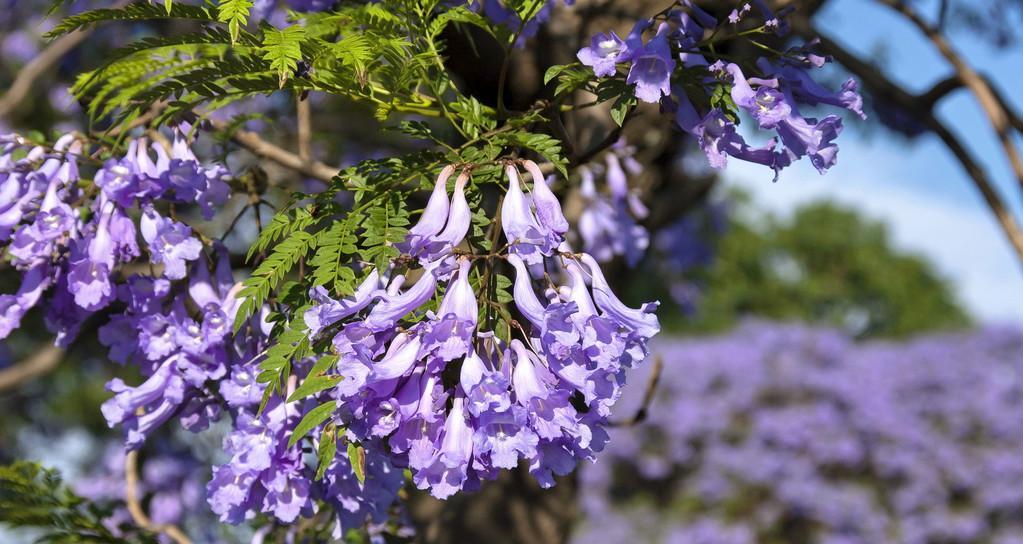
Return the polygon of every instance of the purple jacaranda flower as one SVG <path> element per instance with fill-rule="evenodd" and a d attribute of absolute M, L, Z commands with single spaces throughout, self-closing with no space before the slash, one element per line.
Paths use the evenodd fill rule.
<path fill-rule="evenodd" d="M 533 325 L 538 327 L 544 322 L 544 306 L 537 297 L 531 285 L 530 277 L 525 264 L 517 255 L 511 254 L 508 257 L 508 261 L 515 268 L 516 272 L 513 288 L 514 299 L 517 307 L 522 315 L 528 319 Z"/>
<path fill-rule="evenodd" d="M 330 297 L 326 290 L 321 286 L 314 287 L 310 292 L 310 299 L 318 303 L 304 313 L 304 321 L 311 335 L 315 336 L 325 328 L 364 309 L 380 295 L 380 279 L 377 270 L 373 268 L 351 296 L 336 300 Z"/>
<path fill-rule="evenodd" d="M 94 181 L 101 189 L 107 198 L 126 208 L 132 206 L 136 201 L 156 198 L 165 191 L 165 182 L 161 179 L 169 164 L 169 158 L 163 147 L 155 142 L 150 142 L 144 138 L 130 141 L 124 157 L 120 159 L 110 158 L 96 174 Z M 151 149 L 155 154 L 158 160 L 153 160 L 150 154 Z"/>
<path fill-rule="evenodd" d="M 72 249 L 71 263 L 67 279 L 68 288 L 76 303 L 85 310 L 94 311 L 105 306 L 112 300 L 114 295 L 110 277 L 115 265 L 138 255 L 134 223 L 113 203 L 102 197 L 97 203 L 99 219 L 93 223 L 90 235 L 82 239 L 77 247 Z"/>
<path fill-rule="evenodd" d="M 440 173 L 437 178 L 432 192 L 426 206 L 423 210 L 419 220 L 408 232 L 405 241 L 395 245 L 399 250 L 411 254 L 417 254 L 422 246 L 431 238 L 440 233 L 447 220 L 449 205 L 447 193 L 447 181 L 454 174 L 456 167 L 448 164 Z"/>
<path fill-rule="evenodd" d="M 683 9 L 682 13 L 690 16 L 694 19 L 706 30 L 713 30 L 717 25 L 717 21 L 713 16 L 698 5 L 692 0 L 681 0 L 681 4 Z"/>
<path fill-rule="evenodd" d="M 544 255 L 549 255 L 551 250 L 543 229 L 539 224 L 530 206 L 530 201 L 522 191 L 517 170 L 514 165 L 509 164 L 505 166 L 505 171 L 509 185 L 502 204 L 502 228 L 509 245 L 509 254 L 519 255 L 528 265 L 536 264 L 542 261 Z"/>
<path fill-rule="evenodd" d="M 509 344 L 517 359 L 513 373 L 513 388 L 516 400 L 520 405 L 528 406 L 531 400 L 547 398 L 555 378 L 540 364 L 533 362 L 536 358 L 535 354 L 530 353 L 519 340 L 515 339 Z"/>
<path fill-rule="evenodd" d="M 437 278 L 434 274 L 435 266 L 431 266 L 423 269 L 422 275 L 413 286 L 403 293 L 392 294 L 388 292 L 383 294 L 368 315 L 364 323 L 370 330 L 379 332 L 390 329 L 402 318 L 419 308 L 432 297 L 435 291 Z M 393 285 L 401 286 L 401 282 L 391 280 Z"/>
<path fill-rule="evenodd" d="M 539 443 L 539 437 L 529 429 L 525 408 L 515 406 L 505 411 L 486 411 L 480 418 L 473 439 L 474 453 L 478 458 L 483 457 L 489 461 L 489 465 L 496 468 L 513 469 L 517 466 L 520 458 L 530 459 L 536 455 L 536 448 Z"/>
<path fill-rule="evenodd" d="M 597 263 L 590 255 L 582 254 L 581 259 L 588 269 L 591 275 L 594 301 L 598 307 L 610 317 L 637 334 L 645 338 L 651 338 L 661 330 L 655 312 L 659 302 L 647 303 L 637 309 L 627 307 L 620 301 L 611 289 Z"/>
<path fill-rule="evenodd" d="M 169 360 L 158 368 L 144 383 L 132 389 L 117 377 L 107 384 L 107 390 L 116 393 L 114 397 L 104 402 L 101 408 L 108 425 L 112 427 L 119 425 L 124 428 L 126 448 L 138 449 L 153 430 L 174 415 L 175 410 L 185 400 L 186 390 L 184 382 L 175 372 L 175 361 Z"/>
<path fill-rule="evenodd" d="M 446 201 L 446 180 L 452 175 L 448 167 L 442 170 L 427 207 L 417 224 L 411 229 L 404 242 L 397 245 L 399 250 L 416 257 L 424 264 L 430 263 L 449 254 L 454 247 L 461 243 L 467 233 L 471 223 L 471 213 L 465 195 L 465 188 L 470 178 L 469 170 L 463 170 L 456 180 L 450 204 Z"/>
<path fill-rule="evenodd" d="M 187 136 L 190 127 L 183 124 L 175 128 L 175 136 L 170 155 L 165 168 L 160 167 L 162 179 L 168 188 L 172 190 L 179 201 L 199 203 L 203 215 L 208 219 L 212 217 L 216 207 L 226 202 L 231 190 L 227 184 L 230 174 L 223 166 L 217 165 L 206 167 L 202 166 L 189 147 Z M 162 148 L 157 148 L 158 155 L 162 153 Z"/>
<path fill-rule="evenodd" d="M 430 462 L 414 474 L 413 481 L 419 489 L 429 489 L 432 496 L 442 499 L 449 497 L 461 489 L 467 477 L 467 471 L 472 458 L 473 446 L 472 429 L 469 427 L 464 409 L 464 396 L 455 396 L 443 428 L 443 437 L 439 447 Z"/>
<path fill-rule="evenodd" d="M 469 281 L 469 273 L 472 260 L 465 258 L 460 258 L 458 270 L 449 283 L 444 297 L 437 311 L 436 319 L 427 321 L 424 335 L 423 354 L 429 354 L 436 357 L 441 361 L 447 362 L 466 355 L 472 348 L 472 341 L 477 324 L 478 316 L 477 300 Z"/>
<path fill-rule="evenodd" d="M 140 227 L 143 239 L 149 244 L 152 263 L 164 265 L 164 275 L 170 279 L 180 279 L 185 277 L 186 271 L 186 262 L 198 259 L 202 249 L 202 243 L 196 238 L 191 235 L 191 228 L 184 224 L 159 215 L 150 205 L 143 209 Z"/>
<path fill-rule="evenodd" d="M 635 86 L 635 94 L 638 99 L 649 103 L 658 103 L 662 96 L 671 95 L 671 75 L 675 65 L 667 37 L 670 27 L 663 23 L 657 33 L 635 56 L 626 81 Z"/>
<path fill-rule="evenodd" d="M 806 119 L 799 117 L 793 117 L 783 122 L 778 128 L 778 134 L 787 151 L 797 158 L 807 154 L 815 168 L 823 174 L 836 163 L 838 147 L 833 141 L 842 132 L 842 119 L 831 114 L 820 120 Z"/>
<path fill-rule="evenodd" d="M 752 115 L 757 122 L 760 128 L 769 129 L 775 128 L 784 120 L 789 118 L 792 113 L 792 107 L 787 100 L 784 94 L 777 89 L 777 81 L 763 81 L 755 91 L 739 67 L 731 63 L 726 65 L 725 69 L 732 77 L 733 84 L 731 93 L 734 103 Z"/>
<path fill-rule="evenodd" d="M 679 104 L 676 113 L 676 121 L 683 130 L 696 138 L 711 167 L 718 169 L 725 168 L 728 156 L 769 166 L 775 171 L 775 180 L 778 172 L 791 163 L 793 157 L 789 154 L 775 151 L 775 142 L 773 141 L 762 147 L 756 148 L 750 147 L 737 132 L 735 125 L 721 110 L 715 108 L 702 117 L 696 112 L 695 108 L 684 93 L 678 93 Z"/>
<path fill-rule="evenodd" d="M 579 50 L 577 56 L 581 63 L 592 68 L 598 77 L 608 77 L 615 74 L 619 55 L 624 45 L 624 41 L 613 31 L 606 33 L 597 34 L 591 38 L 590 45 Z"/>
<path fill-rule="evenodd" d="M 757 60 L 757 65 L 760 70 L 783 83 L 792 94 L 794 98 L 809 105 L 826 104 L 846 109 L 863 119 L 867 119 L 863 109 L 863 100 L 858 91 L 858 83 L 853 79 L 846 80 L 842 85 L 839 91 L 833 92 L 827 89 L 810 77 L 808 70 L 788 63 L 777 65 L 762 58 Z M 825 58 L 818 56 L 822 64 Z"/>
<path fill-rule="evenodd" d="M 369 380 L 374 381 L 390 380 L 410 373 L 413 367 L 418 360 L 422 339 L 417 335 L 399 334 L 393 341 L 388 351 L 381 360 L 372 364 Z"/>
<path fill-rule="evenodd" d="M 55 272 L 49 264 L 41 264 L 28 270 L 23 276 L 17 293 L 13 295 L 9 294 L 0 295 L 0 339 L 6 338 L 16 329 L 20 326 L 21 320 L 28 311 L 38 303 L 42 295 L 53 284 Z"/>
<path fill-rule="evenodd" d="M 530 173 L 533 180 L 532 199 L 539 225 L 548 232 L 549 243 L 558 246 L 564 234 L 568 231 L 569 225 L 564 215 L 559 201 L 556 196 L 550 189 L 539 166 L 531 160 L 523 160 L 523 166 Z"/>
<path fill-rule="evenodd" d="M 468 170 L 465 170 L 456 180 L 451 202 L 448 211 L 448 217 L 443 230 L 429 244 L 429 254 L 436 255 L 447 254 L 462 241 L 467 233 L 471 223 L 471 214 L 465 194 L 465 188 L 470 178 Z"/>
<path fill-rule="evenodd" d="M 8 250 L 12 257 L 12 263 L 17 267 L 22 269 L 36 266 L 53 261 L 55 252 L 59 247 L 66 248 L 70 238 L 76 235 L 78 220 L 78 214 L 61 198 L 69 191 L 66 187 L 77 179 L 77 172 L 67 163 L 66 167 L 62 167 L 51 179 L 39 208 L 32 223 L 22 226 L 14 235 Z"/>

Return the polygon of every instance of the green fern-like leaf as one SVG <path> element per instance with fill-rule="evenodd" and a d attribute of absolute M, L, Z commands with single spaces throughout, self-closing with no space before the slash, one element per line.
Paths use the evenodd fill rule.
<path fill-rule="evenodd" d="M 165 19 L 169 18 L 188 19 L 206 22 L 216 21 L 216 13 L 207 8 L 174 3 L 169 10 L 164 7 L 154 5 L 146 1 L 140 1 L 121 8 L 107 8 L 88 11 L 65 18 L 51 30 L 43 36 L 48 39 L 54 39 L 63 35 L 97 23 L 112 21 L 132 21 Z"/>
<path fill-rule="evenodd" d="M 250 11 L 254 3 L 252 0 L 220 0 L 218 4 L 218 20 L 223 23 L 227 23 L 232 42 L 237 41 L 241 28 L 247 24 Z"/>
<path fill-rule="evenodd" d="M 281 242 L 275 246 L 271 254 L 256 268 L 251 277 L 244 282 L 244 286 L 237 296 L 243 301 L 239 308 L 234 327 L 236 331 L 241 328 L 245 321 L 268 300 L 271 293 L 298 262 L 317 246 L 318 236 L 302 230 L 296 230 Z"/>
<path fill-rule="evenodd" d="M 306 33 L 303 27 L 294 25 L 280 30 L 270 29 L 265 31 L 262 50 L 264 59 L 270 62 L 271 68 L 276 71 L 279 77 L 279 86 L 282 88 L 290 75 L 297 69 L 298 62 L 302 60 L 302 52 L 301 45 Z"/>

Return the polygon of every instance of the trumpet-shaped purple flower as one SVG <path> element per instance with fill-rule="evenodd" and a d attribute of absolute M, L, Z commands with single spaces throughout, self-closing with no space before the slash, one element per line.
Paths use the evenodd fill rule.
<path fill-rule="evenodd" d="M 509 254 L 519 255 L 529 265 L 540 263 L 545 256 L 550 256 L 563 240 L 563 235 L 567 227 L 560 205 L 546 184 L 538 167 L 531 168 L 532 175 L 541 182 L 535 185 L 533 198 L 530 198 L 522 191 L 517 168 L 513 165 L 507 164 L 505 170 L 509 185 L 502 204 L 502 227 L 509 244 Z"/>
<path fill-rule="evenodd" d="M 21 321 L 25 314 L 39 302 L 45 290 L 52 285 L 55 272 L 50 265 L 42 264 L 28 270 L 22 278 L 22 282 L 16 294 L 12 295 L 6 294 L 0 295 L 0 339 L 6 338 L 20 326 Z"/>
<path fill-rule="evenodd" d="M 423 210 L 419 220 L 414 226 L 410 228 L 405 241 L 396 245 L 399 250 L 412 255 L 417 255 L 430 239 L 440 233 L 446 223 L 449 207 L 447 192 L 447 182 L 453 174 L 456 169 L 454 165 L 447 165 L 441 172 L 436 180 L 435 185 L 427 204 Z"/>
<path fill-rule="evenodd" d="M 671 74 L 675 67 L 675 63 L 667 37 L 669 29 L 668 25 L 662 24 L 657 33 L 640 51 L 636 52 L 626 82 L 635 86 L 635 94 L 638 99 L 648 103 L 658 103 L 662 96 L 671 95 Z"/>
<path fill-rule="evenodd" d="M 333 299 L 322 286 L 315 287 L 310 293 L 310 298 L 318 303 L 304 313 L 304 321 L 311 335 L 316 336 L 323 328 L 331 326 L 339 321 L 364 309 L 380 295 L 380 280 L 378 272 L 374 269 L 367 276 L 351 296 L 338 300 Z"/>
<path fill-rule="evenodd" d="M 411 229 L 403 242 L 396 246 L 399 250 L 412 256 L 418 257 L 423 264 L 431 263 L 447 255 L 463 240 L 469 229 L 471 222 L 471 213 L 465 195 L 465 188 L 470 178 L 468 170 L 464 170 L 456 180 L 451 201 L 448 205 L 446 193 L 446 181 L 453 172 L 453 167 L 449 166 L 442 170 L 426 208 L 418 223 Z"/>
<path fill-rule="evenodd" d="M 151 207 L 147 207 L 143 211 L 140 227 L 143 239 L 148 243 L 153 264 L 164 264 L 164 275 L 169 279 L 180 279 L 185 277 L 187 261 L 198 259 L 202 249 L 202 243 L 191 235 L 191 228 L 179 222 L 161 216 Z"/>
<path fill-rule="evenodd" d="M 626 43 L 613 31 L 606 33 L 597 34 L 591 38 L 590 45 L 579 50 L 576 57 L 585 65 L 593 68 L 595 74 L 600 77 L 607 77 L 615 74 L 619 56 Z"/>

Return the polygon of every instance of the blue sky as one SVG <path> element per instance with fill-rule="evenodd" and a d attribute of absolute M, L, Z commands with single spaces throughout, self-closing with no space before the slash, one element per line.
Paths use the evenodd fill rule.
<path fill-rule="evenodd" d="M 771 174 L 758 166 L 732 160 L 724 176 L 729 184 L 749 190 L 763 207 L 784 214 L 800 202 L 826 198 L 848 203 L 889 224 L 897 246 L 927 257 L 955 285 L 957 296 L 976 317 L 987 322 L 1023 322 L 1023 270 L 976 189 L 963 170 L 935 137 L 925 136 L 911 141 L 875 127 L 859 127 L 856 119 L 846 119 L 846 130 L 840 138 L 839 164 L 822 177 L 806 161 L 783 172 L 777 184 L 771 184 Z M 919 93 L 952 72 L 933 46 L 912 25 L 887 8 L 871 0 L 834 0 L 816 19 L 823 32 L 865 58 L 877 58 L 887 74 L 909 90 Z M 1023 218 L 1023 197 L 984 114 L 968 92 L 959 91 L 943 100 L 938 113 L 962 138 L 998 186 L 1005 201 Z M 963 31 L 949 34 L 956 48 L 981 72 L 989 76 L 1018 111 L 1023 111 L 1023 95 L 1016 91 L 1023 86 L 1023 45 L 1000 51 Z M 930 17 L 937 13 L 936 1 L 917 2 L 918 9 Z M 1018 149 L 1023 150 L 1023 139 L 1017 138 Z"/>

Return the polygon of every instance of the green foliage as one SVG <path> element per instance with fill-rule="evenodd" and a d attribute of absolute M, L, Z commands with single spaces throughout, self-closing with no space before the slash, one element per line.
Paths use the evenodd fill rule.
<path fill-rule="evenodd" d="M 244 288 L 238 293 L 238 298 L 242 300 L 233 329 L 238 330 L 250 316 L 268 300 L 271 293 L 298 262 L 317 246 L 319 236 L 303 230 L 295 230 L 280 243 L 275 246 L 269 256 L 259 264 L 250 277 L 244 283 Z"/>
<path fill-rule="evenodd" d="M 338 356 L 334 355 L 326 355 L 321 357 L 309 372 L 301 384 L 287 399 L 288 402 L 293 402 L 327 389 L 331 388 L 341 381 L 342 377 L 337 375 L 325 375 L 326 371 L 333 367 L 338 362 Z"/>
<path fill-rule="evenodd" d="M 112 508 L 108 505 L 82 499 L 64 484 L 58 472 L 27 461 L 18 461 L 10 465 L 0 466 L 0 522 L 12 527 L 34 529 L 42 532 L 36 542 L 69 543 L 143 543 L 157 542 L 152 536 L 135 533 L 128 527 L 123 527 L 120 535 L 116 536 L 103 524 L 103 520 L 111 516 Z"/>
<path fill-rule="evenodd" d="M 335 426 L 328 423 L 324 428 L 319 440 L 317 451 L 318 466 L 315 478 L 316 481 L 322 480 L 326 470 L 334 460 L 336 456 L 338 436 L 337 430 Z"/>
<path fill-rule="evenodd" d="M 217 11 L 202 7 L 179 4 L 173 4 L 169 10 L 164 7 L 154 5 L 147 1 L 138 1 L 122 8 L 107 8 L 88 11 L 65 18 L 52 29 L 43 36 L 48 39 L 53 39 L 65 34 L 99 23 L 113 21 L 136 21 L 166 19 L 189 19 L 206 22 L 211 22 L 217 20 Z"/>

